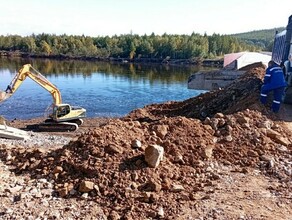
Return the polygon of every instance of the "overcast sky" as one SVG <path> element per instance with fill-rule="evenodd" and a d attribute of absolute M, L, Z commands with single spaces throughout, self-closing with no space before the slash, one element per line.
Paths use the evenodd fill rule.
<path fill-rule="evenodd" d="M 270 0 L 0 0 L 0 35 L 16 34 L 24 36 L 41 33 L 58 34 L 96 36 L 108 36 L 132 33 L 140 35 L 155 33 L 160 35 L 164 33 L 171 34 L 191 34 L 192 32 L 211 35 L 214 33 L 221 34 L 227 34 L 240 33 L 255 30 L 267 29 L 286 26 L 288 22 L 288 18 L 292 13 L 292 0 L 286 0 L 275 1 Z"/>

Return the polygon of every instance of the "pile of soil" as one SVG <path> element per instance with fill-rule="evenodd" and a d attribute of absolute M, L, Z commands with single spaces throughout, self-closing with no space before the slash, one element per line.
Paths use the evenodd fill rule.
<path fill-rule="evenodd" d="M 0 156 L 6 163 L 14 167 L 14 171 L 18 174 L 29 173 L 32 179 L 46 179 L 53 183 L 54 196 L 66 199 L 71 198 L 80 198 L 95 202 L 100 205 L 104 215 L 104 219 L 155 219 L 159 218 L 172 219 L 199 217 L 204 211 L 200 204 L 212 199 L 223 188 L 217 187 L 231 172 L 247 174 L 256 169 L 269 178 L 274 179 L 280 183 L 272 187 L 268 191 L 286 198 L 291 197 L 291 132 L 274 121 L 275 116 L 264 106 L 259 105 L 259 91 L 264 73 L 264 67 L 257 66 L 248 70 L 246 74 L 224 89 L 206 93 L 194 98 L 183 101 L 149 105 L 132 112 L 124 118 L 110 120 L 96 128 L 89 129 L 80 135 L 78 139 L 73 141 L 59 149 L 40 150 L 40 148 L 1 147 Z M 163 150 L 163 158 L 154 169 L 145 159 L 146 149 L 152 146 L 161 146 Z M 217 211 L 208 214 L 208 218 L 238 218 L 227 212 Z M 192 213 L 186 216 L 186 207 L 192 209 Z M 291 203 L 286 204 L 291 208 Z"/>
<path fill-rule="evenodd" d="M 203 120 L 207 117 L 212 117 L 219 112 L 226 114 L 230 114 L 247 109 L 251 109 L 260 111 L 266 114 L 266 108 L 260 105 L 259 100 L 260 89 L 265 72 L 265 65 L 258 63 L 250 66 L 250 68 L 246 67 L 247 72 L 228 86 L 220 90 L 215 90 L 186 100 L 181 102 L 172 102 L 160 104 L 155 104 L 149 105 L 144 108 L 135 110 L 129 114 L 129 118 L 134 119 L 132 120 L 147 121 L 156 120 L 165 117 L 169 117 L 182 116 L 201 119 Z"/>

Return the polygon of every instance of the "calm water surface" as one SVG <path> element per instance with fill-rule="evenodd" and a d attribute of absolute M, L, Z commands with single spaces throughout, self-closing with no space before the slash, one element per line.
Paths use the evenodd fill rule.
<path fill-rule="evenodd" d="M 73 105 L 78 105 L 87 108 L 87 117 L 118 117 L 126 115 L 131 111 L 149 104 L 170 101 L 181 101 L 196 96 L 205 91 L 201 90 L 191 90 L 187 89 L 187 79 L 193 73 L 198 71 L 199 67 L 187 67 L 152 65 L 114 64 L 97 62 L 81 61 L 60 61 L 37 59 L 23 60 L 25 59 L 12 59 L 0 58 L 0 90 L 4 91 L 16 73 L 24 64 L 29 63 L 43 74 L 46 78 L 60 89 L 62 95 L 63 103 L 67 103 Z M 50 94 L 35 82 L 28 78 L 23 83 L 11 98 L 1 103 L 0 104 L 0 114 L 10 120 L 15 118 L 22 119 L 26 119 L 44 116 L 44 112 L 52 103 L 52 98 Z"/>

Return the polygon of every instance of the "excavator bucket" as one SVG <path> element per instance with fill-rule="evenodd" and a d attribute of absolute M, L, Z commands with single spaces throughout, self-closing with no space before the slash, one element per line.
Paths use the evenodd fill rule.
<path fill-rule="evenodd" d="M 0 90 L 0 102 L 1 102 L 7 99 L 12 95 L 10 94 Z"/>

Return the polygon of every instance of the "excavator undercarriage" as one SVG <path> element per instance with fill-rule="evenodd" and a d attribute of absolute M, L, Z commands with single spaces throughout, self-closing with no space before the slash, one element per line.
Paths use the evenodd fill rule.
<path fill-rule="evenodd" d="M 76 131 L 79 127 L 79 126 L 83 124 L 83 120 L 81 119 L 74 120 L 65 122 L 56 122 L 50 119 L 46 119 L 44 122 L 37 124 L 28 125 L 27 128 L 27 129 L 31 130 L 40 131 L 50 131 L 55 132 L 60 131 L 58 132 Z"/>

